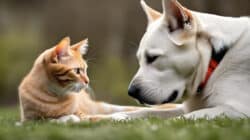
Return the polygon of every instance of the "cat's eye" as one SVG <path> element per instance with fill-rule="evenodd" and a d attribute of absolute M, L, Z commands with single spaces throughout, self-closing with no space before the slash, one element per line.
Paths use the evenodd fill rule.
<path fill-rule="evenodd" d="M 147 64 L 151 64 L 156 61 L 159 57 L 159 55 L 152 55 L 146 54 L 146 60 Z"/>
<path fill-rule="evenodd" d="M 80 74 L 81 72 L 81 68 L 75 68 L 74 70 L 76 74 Z"/>

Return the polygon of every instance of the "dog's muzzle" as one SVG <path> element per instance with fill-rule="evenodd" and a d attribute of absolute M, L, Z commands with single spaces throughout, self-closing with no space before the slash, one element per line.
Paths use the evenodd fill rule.
<path fill-rule="evenodd" d="M 128 92 L 129 96 L 130 96 L 137 99 L 140 98 L 140 93 L 141 89 L 139 87 L 132 85 L 133 86 L 129 86 Z"/>
<path fill-rule="evenodd" d="M 142 104 L 146 104 L 153 105 L 158 104 L 148 99 L 142 95 L 142 88 L 139 86 L 134 85 L 130 85 L 128 89 L 128 92 L 129 96 L 130 96 L 136 99 Z"/>
<path fill-rule="evenodd" d="M 154 105 L 158 104 L 162 104 L 174 102 L 177 98 L 179 94 L 179 91 L 178 90 L 174 90 L 172 93 L 167 99 L 163 100 L 163 102 L 157 102 L 152 100 L 152 99 L 145 97 L 145 95 L 143 95 L 143 91 L 142 87 L 135 85 L 131 84 L 128 89 L 128 92 L 129 96 L 130 96 L 136 99 L 142 104 Z"/>

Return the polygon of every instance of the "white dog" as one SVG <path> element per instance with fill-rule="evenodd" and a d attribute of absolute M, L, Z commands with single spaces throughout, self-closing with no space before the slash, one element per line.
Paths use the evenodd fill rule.
<path fill-rule="evenodd" d="M 175 109 L 165 110 L 157 110 L 153 109 L 122 114 L 126 119 L 153 116 L 166 118 L 179 116 L 183 115 L 184 117 L 196 119 L 205 117 L 211 119 L 221 115 L 224 115 L 230 118 L 237 118 L 250 117 L 250 19 L 246 17 L 232 18 L 234 17 L 225 17 L 188 10 L 175 0 L 163 0 L 163 15 L 151 8 L 142 0 L 141 3 L 148 19 L 148 28 L 141 41 L 137 55 L 140 67 L 137 73 L 134 77 L 129 88 L 129 95 L 135 98 L 144 104 L 148 104 L 152 105 L 183 101 L 183 104 L 177 105 Z"/>

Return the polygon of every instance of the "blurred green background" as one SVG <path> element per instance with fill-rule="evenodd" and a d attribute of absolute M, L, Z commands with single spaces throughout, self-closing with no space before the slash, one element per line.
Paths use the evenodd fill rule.
<path fill-rule="evenodd" d="M 135 54 L 140 40 L 146 28 L 146 18 L 141 8 L 138 0 L 46 0 L 0 0 L 0 94 L 0 105 L 14 105 L 18 103 L 17 92 L 17 88 L 23 77 L 28 73 L 32 66 L 34 61 L 38 55 L 46 49 L 51 47 L 56 44 L 59 40 L 66 36 L 70 36 L 73 43 L 88 37 L 90 42 L 90 50 L 86 57 L 89 62 L 89 74 L 91 81 L 91 85 L 95 92 L 96 99 L 119 104 L 132 104 L 136 103 L 131 98 L 127 96 L 127 88 L 130 81 L 138 66 L 136 61 Z M 249 0 L 180 0 L 181 3 L 191 9 L 206 12 L 218 14 L 226 16 L 237 16 L 250 14 Z M 146 0 L 149 5 L 161 11 L 161 0 Z"/>

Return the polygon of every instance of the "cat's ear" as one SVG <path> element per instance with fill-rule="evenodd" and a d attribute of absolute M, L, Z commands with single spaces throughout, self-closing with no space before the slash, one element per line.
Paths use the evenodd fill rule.
<path fill-rule="evenodd" d="M 148 20 L 148 24 L 150 24 L 161 17 L 163 15 L 161 13 L 148 6 L 144 0 L 141 0 L 141 5 L 146 15 Z"/>
<path fill-rule="evenodd" d="M 89 47 L 88 43 L 88 39 L 84 39 L 86 40 L 81 41 L 78 43 L 77 43 L 71 47 L 73 50 L 78 51 L 83 55 L 87 54 L 88 49 Z"/>
<path fill-rule="evenodd" d="M 58 58 L 66 56 L 69 56 L 70 54 L 70 38 L 68 37 L 63 38 L 56 46 L 55 49 L 55 53 Z"/>

